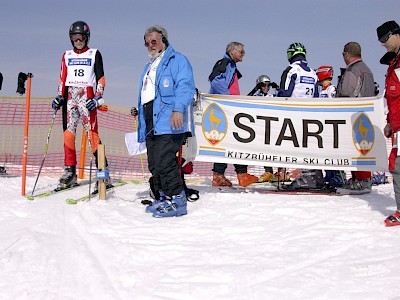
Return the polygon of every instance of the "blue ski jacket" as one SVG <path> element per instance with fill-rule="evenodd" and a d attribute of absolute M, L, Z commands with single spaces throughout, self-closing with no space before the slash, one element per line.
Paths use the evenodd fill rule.
<path fill-rule="evenodd" d="M 228 88 L 231 86 L 235 72 L 238 74 L 238 78 L 240 79 L 241 75 L 237 69 L 236 64 L 226 52 L 223 59 L 217 61 L 210 76 L 209 75 L 210 87 L 209 94 L 218 94 L 229 95 L 230 93 Z"/>
<path fill-rule="evenodd" d="M 194 136 L 193 107 L 193 100 L 195 92 L 195 85 L 192 67 L 188 59 L 182 54 L 174 50 L 172 46 L 168 46 L 157 68 L 155 83 L 155 97 L 153 105 L 153 113 L 154 135 L 173 134 L 177 134 L 189 132 Z M 140 90 L 142 90 L 144 76 L 148 69 L 150 62 L 145 65 L 144 70 L 140 78 L 138 105 L 138 117 L 139 121 L 138 130 L 138 142 L 144 142 L 149 132 L 146 132 L 146 127 Z M 170 123 L 170 119 L 172 112 L 183 112 L 183 127 L 180 129 L 172 129 Z"/>

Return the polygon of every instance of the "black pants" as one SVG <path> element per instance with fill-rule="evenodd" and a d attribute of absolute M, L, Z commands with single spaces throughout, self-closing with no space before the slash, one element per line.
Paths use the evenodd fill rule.
<path fill-rule="evenodd" d="M 227 164 L 225 163 L 214 163 L 212 171 L 220 174 L 224 174 L 227 167 Z M 247 165 L 234 164 L 235 170 L 237 174 L 246 173 L 247 173 Z"/>
<path fill-rule="evenodd" d="M 266 172 L 273 173 L 273 168 L 272 167 L 264 166 L 265 173 Z"/>
<path fill-rule="evenodd" d="M 180 193 L 184 190 L 184 186 L 182 178 L 179 171 L 179 167 L 177 162 L 176 155 L 183 143 L 186 133 L 178 134 L 174 134 L 154 135 L 152 120 L 153 111 L 152 102 L 144 106 L 146 125 L 146 142 L 148 161 L 148 167 L 153 177 L 155 190 L 158 192 L 162 191 L 165 195 L 170 196 L 176 195 Z"/>

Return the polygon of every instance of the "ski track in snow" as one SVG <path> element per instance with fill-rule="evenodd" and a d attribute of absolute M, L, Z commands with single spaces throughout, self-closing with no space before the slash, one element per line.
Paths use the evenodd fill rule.
<path fill-rule="evenodd" d="M 395 209 L 392 184 L 374 187 L 372 193 L 358 196 L 284 195 L 260 194 L 255 192 L 239 193 L 219 193 L 213 188 L 202 184 L 191 186 L 200 190 L 200 200 L 188 204 L 188 215 L 177 218 L 156 219 L 145 213 L 140 199 L 147 194 L 148 184 L 128 184 L 108 193 L 108 201 L 93 200 L 71 205 L 65 203 L 65 198 L 77 198 L 89 192 L 87 186 L 32 201 L 20 196 L 21 178 L 0 178 L 4 196 L 0 208 L 0 299 L 202 299 L 396 299 L 397 273 L 400 267 L 399 238 L 400 227 L 386 228 L 383 224 L 384 218 Z M 55 188 L 55 178 L 42 177 L 39 181 L 36 193 Z M 31 190 L 35 178 L 27 177 L 27 195 Z"/>

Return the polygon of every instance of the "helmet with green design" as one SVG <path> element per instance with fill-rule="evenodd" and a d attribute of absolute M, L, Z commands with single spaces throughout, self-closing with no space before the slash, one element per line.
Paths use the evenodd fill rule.
<path fill-rule="evenodd" d="M 306 56 L 306 50 L 305 46 L 302 43 L 296 42 L 290 45 L 287 50 L 287 56 L 289 61 L 296 55 L 301 54 L 305 56 Z"/>

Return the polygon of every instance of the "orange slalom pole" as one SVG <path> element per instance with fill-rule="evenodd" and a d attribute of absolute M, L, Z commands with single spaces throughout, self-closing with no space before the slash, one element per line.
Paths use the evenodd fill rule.
<path fill-rule="evenodd" d="M 86 132 L 83 127 L 82 130 L 82 134 L 80 152 L 80 157 L 79 166 L 78 177 L 79 179 L 83 179 L 84 177 L 84 170 L 86 159 L 86 153 L 87 137 Z"/>
<path fill-rule="evenodd" d="M 27 76 L 27 85 L 25 115 L 24 133 L 22 163 L 22 186 L 21 195 L 25 197 L 26 191 L 26 171 L 27 163 L 28 141 L 28 131 L 29 125 L 30 103 L 31 82 L 31 78 L 34 76 L 30 73 L 28 73 Z"/>

